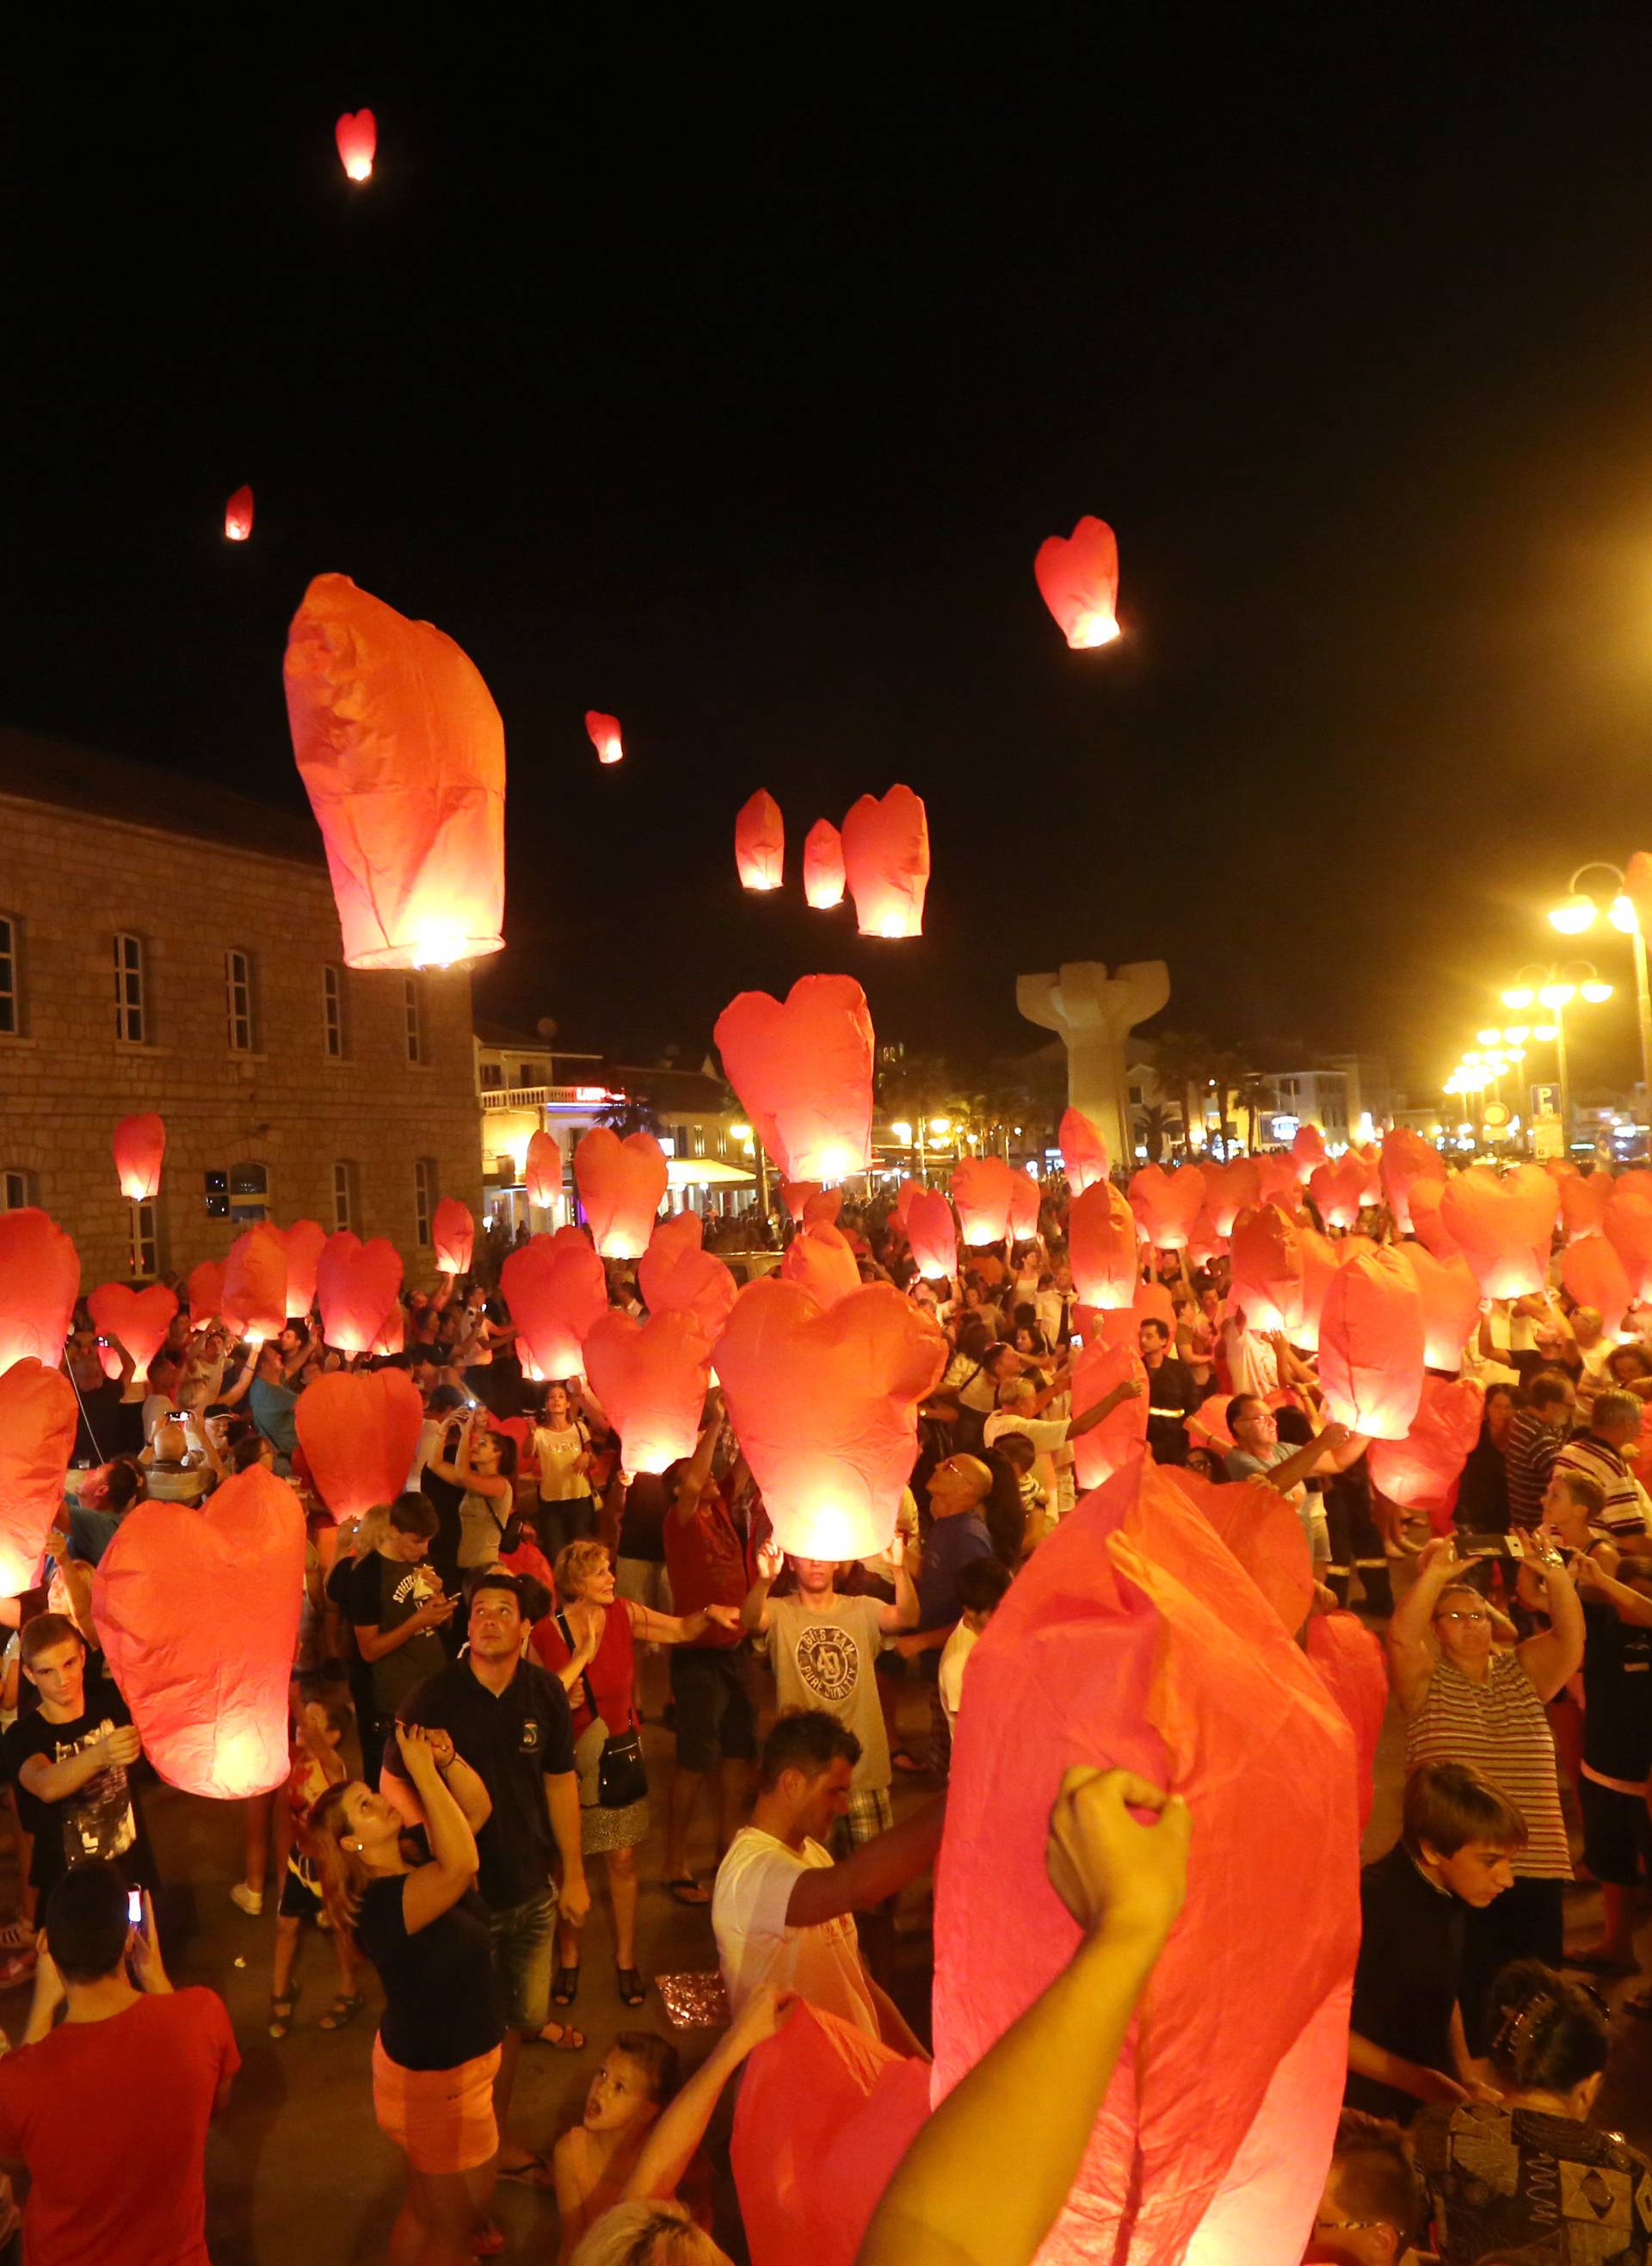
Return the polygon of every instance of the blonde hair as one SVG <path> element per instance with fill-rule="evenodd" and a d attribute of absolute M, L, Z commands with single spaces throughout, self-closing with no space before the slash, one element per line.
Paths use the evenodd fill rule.
<path fill-rule="evenodd" d="M 674 2201 L 625 2202 L 606 2211 L 588 2232 L 573 2254 L 569 2266 L 731 2266 L 727 2255 L 693 2223 L 683 2205 Z"/>
<path fill-rule="evenodd" d="M 303 1824 L 312 1843 L 315 1860 L 321 1880 L 324 1902 L 335 1927 L 352 1933 L 365 1890 L 373 1876 L 361 1854 L 345 1848 L 343 1837 L 350 1830 L 344 1811 L 344 1799 L 350 1785 L 362 1781 L 346 1780 L 325 1788 L 305 1814 Z"/>
<path fill-rule="evenodd" d="M 353 1544 L 355 1553 L 359 1559 L 375 1553 L 390 1530 L 390 1505 L 376 1503 L 361 1515 L 356 1524 Z"/>
<path fill-rule="evenodd" d="M 559 1597 L 565 1604 L 580 1597 L 583 1583 L 594 1575 L 608 1568 L 610 1563 L 609 1552 L 602 1543 L 590 1539 L 576 1539 L 565 1545 L 555 1560 L 554 1571 Z"/>
<path fill-rule="evenodd" d="M 1014 1376 L 1005 1380 L 998 1387 L 998 1400 L 1000 1407 L 1007 1408 L 1034 1398 L 1036 1389 L 1030 1379 L 1023 1376 Z"/>

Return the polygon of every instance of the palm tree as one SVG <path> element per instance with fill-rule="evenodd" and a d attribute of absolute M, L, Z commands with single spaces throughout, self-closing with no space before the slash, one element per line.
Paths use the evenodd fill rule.
<path fill-rule="evenodd" d="M 1133 1114 L 1134 1127 L 1140 1135 L 1151 1163 L 1160 1163 L 1164 1154 L 1166 1134 L 1173 1121 L 1173 1115 L 1164 1104 L 1151 1103 L 1140 1106 Z"/>
<path fill-rule="evenodd" d="M 1192 1151 L 1194 1129 L 1203 1124 L 1202 1096 L 1212 1075 L 1212 1066 L 1221 1057 L 1214 1042 L 1203 1033 L 1168 1031 L 1159 1035 L 1153 1045 L 1153 1067 L 1161 1086 L 1178 1093 L 1181 1100 L 1183 1144 L 1190 1154 Z"/>
<path fill-rule="evenodd" d="M 595 1122 L 614 1131 L 622 1140 L 639 1131 L 649 1133 L 659 1138 L 665 1130 L 664 1122 L 647 1096 L 641 1093 L 630 1093 L 610 1098 L 596 1115 Z"/>

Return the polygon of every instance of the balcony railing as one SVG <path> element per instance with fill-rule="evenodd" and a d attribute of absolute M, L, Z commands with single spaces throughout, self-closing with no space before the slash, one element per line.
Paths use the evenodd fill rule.
<path fill-rule="evenodd" d="M 612 1097 L 609 1089 L 600 1086 L 559 1085 L 505 1087 L 481 1085 L 478 1088 L 479 1104 L 484 1108 L 540 1108 L 553 1106 L 600 1107 Z"/>

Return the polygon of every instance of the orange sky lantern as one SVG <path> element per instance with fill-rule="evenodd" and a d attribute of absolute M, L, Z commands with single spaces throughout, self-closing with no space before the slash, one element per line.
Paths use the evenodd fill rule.
<path fill-rule="evenodd" d="M 1199 1168 L 1205 1184 L 1207 1208 L 1217 1233 L 1224 1238 L 1231 1237 L 1239 1212 L 1262 1201 L 1262 1180 L 1255 1159 L 1239 1157 L 1224 1165 L 1204 1163 Z"/>
<path fill-rule="evenodd" d="M 689 1210 L 657 1223 L 649 1244 L 637 1265 L 638 1286 L 649 1313 L 683 1310 L 695 1315 L 709 1345 L 721 1330 L 738 1286 L 728 1266 L 701 1246 L 701 1224 L 696 1213 Z"/>
<path fill-rule="evenodd" d="M 1393 1247 L 1416 1283 L 1424 1312 L 1425 1363 L 1429 1369 L 1456 1373 L 1461 1366 L 1464 1349 L 1480 1322 L 1481 1295 L 1478 1281 L 1461 1255 L 1439 1260 L 1420 1242 L 1404 1242 Z"/>
<path fill-rule="evenodd" d="M 921 1276 L 928 1281 L 951 1280 L 956 1277 L 958 1261 L 957 1229 L 950 1205 L 943 1193 L 915 1185 L 907 1208 L 906 1230 L 910 1247 Z"/>
<path fill-rule="evenodd" d="M 1319 1371 L 1327 1408 L 1333 1420 L 1373 1439 L 1401 1440 L 1414 1423 L 1422 1392 L 1426 1341 L 1422 1303 L 1414 1274 L 1391 1248 L 1361 1252 L 1336 1271 L 1325 1297 L 1319 1333 Z"/>
<path fill-rule="evenodd" d="M 156 1283 L 140 1290 L 118 1282 L 98 1285 L 88 1296 L 87 1305 L 98 1333 L 119 1342 L 132 1357 L 135 1380 L 144 1380 L 178 1311 L 178 1297 L 166 1284 Z"/>
<path fill-rule="evenodd" d="M 1568 1240 L 1573 1243 L 1604 1235 L 1607 1211 L 1615 1185 L 1611 1173 L 1597 1167 L 1590 1175 L 1569 1174 L 1559 1181 L 1561 1215 Z"/>
<path fill-rule="evenodd" d="M 1466 1460 L 1479 1439 L 1484 1410 L 1484 1390 L 1476 1380 L 1429 1376 L 1423 1379 L 1416 1415 L 1404 1439 L 1374 1438 L 1369 1450 L 1371 1480 L 1391 1501 L 1429 1516 L 1432 1522 L 1446 1522 L 1456 1500 L 1458 1485 Z M 1440 1524 L 1436 1531 L 1449 1531 L 1449 1524 Z"/>
<path fill-rule="evenodd" d="M 201 1261 L 192 1268 L 186 1286 L 192 1328 L 199 1329 L 205 1327 L 221 1315 L 223 1309 L 223 1269 L 218 1262 Z"/>
<path fill-rule="evenodd" d="M 657 1138 L 640 1129 L 622 1141 L 609 1127 L 594 1127 L 582 1137 L 574 1149 L 574 1167 L 576 1187 L 598 1254 L 608 1259 L 636 1259 L 646 1251 L 669 1181 L 667 1159 Z"/>
<path fill-rule="evenodd" d="M 1039 1186 L 1027 1173 L 1012 1168 L 1009 1224 L 1011 1236 L 1014 1241 L 1023 1243 L 1034 1239 L 1039 1232 L 1041 1198 Z"/>
<path fill-rule="evenodd" d="M 0 1373 L 0 1597 L 16 1597 L 34 1584 L 49 1534 L 62 1512 L 64 1480 L 77 1431 L 78 1407 L 75 1388 L 65 1371 L 26 1355 Z"/>
<path fill-rule="evenodd" d="M 624 751 L 620 726 L 618 719 L 612 715 L 594 710 L 585 713 L 586 730 L 603 765 L 612 765 L 623 761 Z"/>
<path fill-rule="evenodd" d="M 254 1224 L 232 1243 L 224 1262 L 222 1297 L 223 1315 L 242 1336 L 256 1343 L 279 1335 L 287 1318 L 287 1263 L 285 1240 L 280 1229 L 266 1219 Z"/>
<path fill-rule="evenodd" d="M 621 1464 L 625 1472 L 656 1474 L 693 1451 L 698 1440 L 708 1384 L 710 1345 L 698 1317 L 687 1308 L 654 1313 L 643 1324 L 621 1309 L 610 1308 L 596 1321 L 584 1340 L 585 1367 L 594 1393 L 619 1431 Z"/>
<path fill-rule="evenodd" d="M 335 141 L 341 164 L 350 181 L 360 184 L 371 178 L 376 150 L 376 125 L 373 111 L 365 108 L 355 113 L 345 113 L 339 117 L 335 128 Z"/>
<path fill-rule="evenodd" d="M 32 1356 L 54 1370 L 61 1363 L 80 1287 L 80 1262 L 72 1239 L 36 1206 L 0 1212 L 0 1373 L 18 1360 Z"/>
<path fill-rule="evenodd" d="M 760 788 L 744 804 L 736 815 L 735 834 L 737 870 L 742 887 L 750 892 L 770 892 L 781 888 L 784 875 L 785 829 L 782 812 L 771 795 Z"/>
<path fill-rule="evenodd" d="M 113 1129 L 112 1149 L 122 1196 L 133 1202 L 150 1201 L 158 1194 L 165 1145 L 165 1127 L 158 1113 L 149 1112 L 123 1118 Z"/>
<path fill-rule="evenodd" d="M 563 1191 L 564 1163 L 561 1148 L 552 1135 L 542 1129 L 532 1133 L 528 1144 L 524 1169 L 525 1190 L 530 1206 L 542 1210 L 552 1208 Z"/>
<path fill-rule="evenodd" d="M 1121 633 L 1116 614 L 1119 567 L 1116 538 L 1109 524 L 1087 514 L 1078 521 L 1070 537 L 1050 536 L 1039 546 L 1034 569 L 1041 593 L 1072 650 L 1091 650 L 1115 640 Z"/>
<path fill-rule="evenodd" d="M 1186 1165 L 1171 1173 L 1151 1162 L 1133 1174 L 1129 1184 L 1129 1198 L 1146 1240 L 1158 1249 L 1184 1249 L 1205 1201 L 1204 1181 L 1197 1165 Z"/>
<path fill-rule="evenodd" d="M 906 786 L 895 785 L 881 800 L 866 793 L 847 812 L 841 830 L 847 887 L 855 902 L 859 933 L 893 939 L 922 934 L 924 906 L 931 870 L 926 812 L 922 800 Z"/>
<path fill-rule="evenodd" d="M 1131 1305 L 1138 1277 L 1138 1252 L 1135 1215 L 1126 1196 L 1104 1178 L 1093 1182 L 1071 1200 L 1069 1215 L 1069 1254 L 1075 1288 L 1080 1301 L 1098 1308 L 1122 1308 Z"/>
<path fill-rule="evenodd" d="M 402 1490 L 418 1450 L 424 1410 L 417 1387 L 405 1371 L 389 1367 L 369 1371 L 334 1371 L 312 1380 L 297 1400 L 296 1420 L 299 1442 L 318 1494 L 338 1521 L 359 1517 L 376 1504 L 393 1502 Z"/>
<path fill-rule="evenodd" d="M 1081 1490 L 1097 1487 L 1145 1455 L 1149 1400 L 1144 1366 L 1140 1359 L 1137 1341 L 1139 1323 L 1134 1314 L 1119 1314 L 1115 1329 L 1100 1339 L 1086 1343 L 1078 1356 L 1072 1378 L 1071 1405 L 1077 1415 L 1124 1382 L 1134 1379 L 1144 1390 L 1113 1410 L 1105 1419 L 1074 1439 L 1072 1448 L 1077 1480 Z"/>
<path fill-rule="evenodd" d="M 1064 1110 L 1058 1126 L 1058 1143 L 1062 1154 L 1064 1168 L 1072 1191 L 1076 1195 L 1108 1176 L 1110 1162 L 1105 1141 L 1089 1117 L 1074 1107 Z"/>
<path fill-rule="evenodd" d="M 1568 1246 L 1561 1256 L 1561 1276 L 1563 1288 L 1577 1305 L 1598 1310 L 1608 1342 L 1617 1336 L 1634 1298 L 1630 1276 L 1618 1248 L 1604 1235 L 1594 1234 Z"/>
<path fill-rule="evenodd" d="M 812 826 L 805 838 L 803 856 L 804 890 L 807 903 L 813 909 L 833 909 L 843 902 L 846 883 L 842 839 L 838 828 L 822 818 Z"/>
<path fill-rule="evenodd" d="M 801 1284 L 824 1309 L 860 1287 L 860 1277 L 855 1254 L 847 1239 L 836 1226 L 823 1222 L 804 1226 L 787 1246 L 778 1271 L 783 1280 Z"/>
<path fill-rule="evenodd" d="M 1005 1240 L 1009 1232 L 1015 1179 L 1014 1169 L 1002 1158 L 990 1157 L 961 1159 L 953 1171 L 951 1190 L 963 1242 L 974 1249 Z"/>
<path fill-rule="evenodd" d="M 1524 1165 L 1500 1178 L 1488 1167 L 1475 1166 L 1453 1175 L 1443 1188 L 1439 1214 L 1445 1231 L 1459 1246 L 1485 1295 L 1493 1298 L 1516 1297 L 1543 1290 L 1559 1205 L 1558 1184 L 1537 1165 Z M 1414 1187 L 1412 1210 L 1421 1237 L 1427 1241 Z"/>
<path fill-rule="evenodd" d="M 315 1220 L 301 1218 L 292 1223 L 283 1232 L 287 1270 L 286 1308 L 289 1319 L 307 1319 L 315 1304 L 317 1268 L 327 1239 L 326 1231 Z"/>
<path fill-rule="evenodd" d="M 607 1309 L 606 1277 L 603 1263 L 584 1229 L 568 1225 L 553 1235 L 537 1234 L 508 1254 L 501 1266 L 501 1288 L 517 1328 L 517 1344 L 525 1374 L 535 1383 L 583 1375 L 583 1340 Z"/>
<path fill-rule="evenodd" d="M 448 1275 L 469 1274 L 472 1262 L 475 1232 L 475 1221 L 467 1205 L 456 1197 L 444 1196 L 437 1202 L 432 1223 L 432 1242 L 438 1272 Z"/>
<path fill-rule="evenodd" d="M 224 534 L 227 540 L 238 543 L 248 540 L 252 530 L 254 509 L 253 491 L 250 486 L 243 486 L 231 495 L 225 505 Z"/>
<path fill-rule="evenodd" d="M 317 1266 L 317 1294 L 325 1344 L 348 1355 L 371 1352 L 398 1302 L 403 1277 L 403 1264 L 399 1252 L 384 1238 L 372 1238 L 365 1243 L 351 1231 L 340 1231 L 328 1239 Z"/>
<path fill-rule="evenodd" d="M 1352 1229 L 1356 1224 L 1371 1176 L 1370 1168 L 1351 1151 L 1338 1159 L 1315 1166 L 1308 1179 L 1308 1192 L 1327 1228 Z"/>
<path fill-rule="evenodd" d="M 789 1181 L 836 1182 L 870 1166 L 874 1037 L 861 985 L 844 975 L 814 975 L 798 979 L 783 1003 L 759 990 L 739 994 L 719 1016 L 713 1035 L 727 1076 L 764 1145 Z"/>

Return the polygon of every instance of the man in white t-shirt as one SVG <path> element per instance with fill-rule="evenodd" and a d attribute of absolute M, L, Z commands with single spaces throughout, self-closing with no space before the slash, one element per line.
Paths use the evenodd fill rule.
<path fill-rule="evenodd" d="M 835 1865 L 824 1844 L 837 1818 L 846 1813 L 860 1743 L 838 1721 L 822 1710 L 800 1710 L 781 1714 L 763 1745 L 752 1822 L 735 1835 L 717 1872 L 711 1912 L 721 1969 L 735 2020 L 759 1987 L 793 1991 L 906 2056 L 924 2050 L 864 1963 L 851 1913 L 874 1909 L 933 1864 L 944 1820 L 945 1801 L 939 1798 Z"/>

